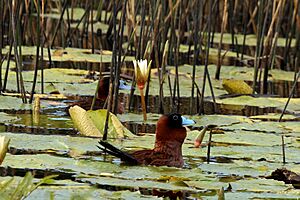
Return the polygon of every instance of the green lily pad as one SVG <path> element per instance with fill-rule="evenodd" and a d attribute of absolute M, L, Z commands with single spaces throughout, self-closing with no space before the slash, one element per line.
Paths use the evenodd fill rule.
<path fill-rule="evenodd" d="M 22 149 L 26 149 L 45 150 L 49 149 L 59 151 L 64 151 L 75 150 L 80 152 L 85 153 L 89 151 L 96 151 L 99 149 L 96 147 L 97 141 L 97 139 L 93 138 L 80 137 L 76 137 L 57 135 L 38 135 L 24 134 L 4 132 L 0 134 L 1 136 L 5 136 L 11 139 L 11 141 L 10 146 L 15 148 Z"/>
<path fill-rule="evenodd" d="M 108 52 L 104 52 L 106 53 L 102 55 L 96 54 L 91 54 L 92 50 L 90 49 L 70 48 L 67 48 L 63 49 L 52 49 L 50 50 L 51 54 L 51 61 L 64 62 L 68 61 L 75 62 L 82 62 L 101 63 L 99 62 L 106 63 L 110 63 L 112 59 L 112 54 Z M 34 46 L 22 46 L 22 55 L 25 56 L 35 56 L 36 54 L 36 47 Z M 45 48 L 43 49 L 44 53 L 44 60 L 49 60 L 48 54 L 48 50 L 49 49 Z M 6 47 L 2 49 L 2 54 L 6 54 L 9 50 L 9 46 L 6 46 Z M 132 61 L 135 57 L 127 56 L 126 55 L 125 61 Z M 12 51 L 12 54 L 14 54 L 14 51 Z"/>
<path fill-rule="evenodd" d="M 228 115 L 204 115 L 200 116 L 187 116 L 192 119 L 196 122 L 196 124 L 192 126 L 197 127 L 210 125 L 223 126 L 227 126 L 231 125 L 236 124 L 247 121 L 251 121 L 252 120 L 248 120 L 247 117 L 242 116 Z"/>
<path fill-rule="evenodd" d="M 7 96 L 2 96 L 1 94 L 0 99 L 0 110 L 10 111 L 13 110 L 17 111 L 24 110 L 31 110 L 31 105 L 29 104 L 24 104 L 20 98 Z"/>
<path fill-rule="evenodd" d="M 247 34 L 246 37 L 246 45 L 249 46 L 256 46 L 257 44 L 256 39 L 257 41 L 256 35 L 252 34 Z M 232 44 L 232 34 L 228 33 L 224 33 L 222 43 L 225 44 Z M 234 34 L 234 35 L 236 39 L 238 44 L 241 45 L 243 44 L 244 36 L 243 34 Z M 286 39 L 284 38 L 278 38 L 277 42 L 277 46 L 282 47 L 284 47 L 286 42 Z M 214 33 L 214 40 L 215 42 L 219 42 L 220 40 L 221 34 L 219 33 Z M 295 46 L 295 41 L 293 38 L 291 46 Z"/>
<path fill-rule="evenodd" d="M 67 8 L 71 16 L 74 21 L 80 20 L 86 11 L 86 9 L 73 7 L 71 8 Z M 59 9 L 55 8 L 51 8 L 51 13 L 44 14 L 45 19 L 46 18 L 50 18 L 59 19 L 61 14 L 61 11 Z M 108 17 L 112 14 L 109 12 L 102 11 L 102 15 L 101 13 L 102 18 L 100 19 L 104 20 L 105 13 L 106 14 L 108 15 Z M 96 17 L 98 12 L 95 10 L 93 10 L 94 21 L 95 19 L 96 21 Z M 67 12 L 66 10 L 63 17 L 64 20 L 66 20 L 68 19 Z"/>
<path fill-rule="evenodd" d="M 13 155 L 7 154 L 6 158 L 2 164 L 2 166 L 11 166 L 9 167 L 24 169 L 24 168 L 37 169 L 51 169 L 60 170 L 66 172 L 72 172 L 78 174 L 78 175 L 83 174 L 89 174 L 98 175 L 102 173 L 116 173 L 122 170 L 119 166 L 108 162 L 92 161 L 86 160 L 82 160 L 84 159 L 78 160 L 73 158 L 63 157 L 54 156 L 45 154 L 29 155 Z"/>
<path fill-rule="evenodd" d="M 261 192 L 271 192 L 275 193 L 280 190 L 283 190 L 288 189 L 289 186 L 284 184 L 284 182 L 277 181 L 273 180 L 265 179 L 255 179 L 251 178 L 253 179 L 246 179 L 240 180 L 236 182 L 232 183 L 234 190 L 247 191 L 256 192 L 260 193 Z"/>
<path fill-rule="evenodd" d="M 129 200 L 149 200 L 162 199 L 157 197 L 148 195 L 143 195 L 138 191 L 134 192 L 127 190 L 115 191 L 111 191 L 103 189 L 96 188 L 87 184 L 78 185 L 75 183 L 68 185 L 51 186 L 43 187 L 39 188 L 30 195 L 27 199 L 30 200 L 38 199 L 42 197 L 45 199 L 50 199 L 50 195 L 54 195 L 54 199 L 79 199 L 83 200 L 96 199 L 107 199 L 116 200 L 120 199 Z"/>
<path fill-rule="evenodd" d="M 269 120 L 272 121 L 278 121 L 281 115 L 280 113 L 267 113 L 269 114 L 262 115 L 250 116 L 250 119 Z M 298 117 L 294 115 L 288 114 L 284 114 L 282 118 L 282 121 L 290 121 L 299 120 L 299 117 Z"/>
<path fill-rule="evenodd" d="M 263 121 L 259 122 L 251 123 L 246 123 L 232 124 L 223 128 L 227 130 L 240 130 L 255 131 L 260 132 L 279 133 L 299 133 L 300 131 L 298 124 L 300 123 L 296 122 L 268 122 Z"/>
<path fill-rule="evenodd" d="M 221 99 L 217 99 L 216 102 L 225 106 L 227 105 L 231 105 L 244 106 L 242 107 L 249 106 L 256 106 L 262 108 L 271 107 L 283 109 L 287 101 L 287 98 L 280 98 L 262 97 L 258 97 L 244 96 L 240 96 L 238 97 L 229 98 Z M 299 108 L 300 103 L 300 99 L 296 98 L 292 98 L 289 103 L 287 110 L 293 112 L 297 113 L 300 112 L 300 106 Z"/>
<path fill-rule="evenodd" d="M 85 182 L 85 181 L 89 183 L 101 185 L 108 185 L 121 187 L 128 188 L 135 188 L 140 189 L 144 188 L 151 189 L 159 189 L 177 191 L 181 191 L 183 190 L 193 192 L 197 192 L 197 190 L 186 187 L 178 186 L 174 184 L 164 183 L 155 181 L 143 180 L 125 180 L 108 177 L 103 177 L 99 178 L 91 178 L 87 179 L 82 177 L 81 181 Z"/>
<path fill-rule="evenodd" d="M 217 143 L 229 141 L 229 146 L 213 146 L 211 150 L 211 156 L 226 156 L 234 158 L 233 163 L 223 163 L 207 164 L 200 161 L 196 161 L 196 168 L 188 169 L 181 169 L 165 167 L 122 166 L 108 162 L 98 161 L 96 157 L 91 160 L 82 159 L 86 156 L 79 156 L 78 159 L 54 156 L 42 154 L 40 155 L 8 155 L 3 165 L 19 168 L 23 167 L 36 169 L 59 169 L 65 171 L 72 171 L 76 173 L 81 177 L 80 180 L 90 184 L 98 184 L 103 187 L 107 185 L 119 187 L 126 189 L 141 187 L 142 188 L 158 188 L 170 190 L 186 190 L 202 194 L 198 189 L 215 191 L 222 186 L 225 187 L 228 185 L 216 180 L 217 174 L 224 176 L 229 176 L 233 174 L 242 177 L 246 176 L 256 177 L 268 174 L 275 169 L 281 166 L 281 147 L 267 146 L 263 146 L 263 141 L 257 145 L 252 138 L 268 135 L 267 133 L 251 133 L 247 131 L 243 133 L 232 133 L 218 134 L 213 136 L 213 141 Z M 96 146 L 97 140 L 90 138 L 59 136 L 44 136 L 38 135 L 28 136 L 28 141 L 24 140 L 24 135 L 16 134 L 3 134 L 12 137 L 11 146 L 17 148 L 25 148 L 38 147 L 37 144 L 40 144 L 40 149 L 47 148 L 62 150 L 67 151 L 73 148 L 83 152 L 97 150 Z M 154 138 L 151 134 L 127 139 L 115 144 L 128 150 L 139 147 L 152 148 Z M 183 147 L 183 151 L 185 156 L 196 158 L 201 156 L 206 157 L 206 148 L 190 148 L 194 145 L 189 141 L 194 135 L 189 135 Z M 278 182 L 270 182 L 268 186 L 261 192 L 267 192 L 273 195 L 278 195 L 289 186 L 284 186 L 276 189 Z M 292 162 L 297 161 L 297 156 L 299 153 L 299 149 L 288 147 L 287 161 Z M 244 139 L 246 143 L 251 142 L 251 146 L 241 146 L 237 144 L 244 142 L 241 139 L 246 136 Z M 263 157 L 275 163 L 256 161 Z M 247 195 L 253 195 L 256 191 L 253 189 L 249 189 Z M 170 178 L 164 179 L 168 177 L 175 180 L 180 180 L 184 177 L 183 181 L 173 181 L 169 182 Z M 229 139 L 234 137 L 238 142 L 230 142 Z M 292 168 L 295 164 L 289 163 L 286 167 Z M 252 161 L 240 159 L 238 158 L 252 158 Z M 259 187 L 259 180 L 252 187 Z M 278 136 L 273 134 L 275 139 L 274 142 L 275 145 Z M 233 193 L 242 193 L 242 189 Z M 93 175 L 93 177 L 87 177 L 87 174 Z M 182 186 L 183 183 L 190 187 Z M 100 160 L 104 159 L 99 157 Z M 235 137 L 234 134 L 239 137 Z"/>
<path fill-rule="evenodd" d="M 253 81 L 253 72 L 254 74 L 253 68 L 246 67 L 230 66 L 224 66 L 222 67 L 221 78 L 224 79 L 233 79 L 238 80 Z M 273 70 L 269 70 L 269 76 L 268 80 L 271 81 L 294 81 L 294 79 L 295 73 L 293 72 L 283 71 L 285 70 L 271 69 Z M 192 72 L 193 67 L 194 66 L 185 64 L 185 65 L 179 67 L 179 73 L 182 74 L 191 74 Z M 204 67 L 203 65 L 200 65 L 196 66 L 196 78 L 200 78 L 203 76 L 204 72 Z M 209 65 L 208 68 L 210 74 L 213 75 L 215 74 L 217 68 L 216 65 Z M 172 74 L 174 73 L 175 75 L 175 71 L 174 67 L 169 66 L 168 69 L 170 69 Z M 211 80 L 214 81 L 214 79 Z M 212 85 L 215 86 L 215 84 Z"/>
<path fill-rule="evenodd" d="M 18 119 L 17 116 L 13 116 L 9 114 L 2 112 L 0 112 L 0 123 L 5 123 L 17 120 Z"/>

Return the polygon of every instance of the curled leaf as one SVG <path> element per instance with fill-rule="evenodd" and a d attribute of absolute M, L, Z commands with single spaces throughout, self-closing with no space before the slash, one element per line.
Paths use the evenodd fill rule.
<path fill-rule="evenodd" d="M 11 139 L 9 139 L 4 136 L 0 136 L 0 165 L 1 165 L 6 155 L 7 149 L 8 151 L 8 147 L 10 140 Z"/>
<path fill-rule="evenodd" d="M 71 118 L 74 124 L 74 127 L 78 129 L 81 134 L 87 136 L 102 137 L 102 135 L 101 133 L 94 124 L 93 122 L 87 113 L 87 111 L 77 105 L 70 108 L 69 111 Z"/>
<path fill-rule="evenodd" d="M 103 109 L 86 111 L 82 108 L 78 106 L 74 106 L 69 109 L 69 110 L 71 118 L 74 124 L 74 127 L 78 129 L 81 134 L 87 136 L 101 137 L 103 136 L 107 111 Z M 125 127 L 122 124 L 119 120 L 114 114 L 110 113 L 108 128 L 108 137 L 111 138 L 123 138 L 126 136 L 132 136 L 133 134 Z"/>

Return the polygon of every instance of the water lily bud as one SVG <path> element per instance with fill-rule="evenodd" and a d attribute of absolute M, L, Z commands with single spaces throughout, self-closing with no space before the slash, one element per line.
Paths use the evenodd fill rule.
<path fill-rule="evenodd" d="M 144 87 L 148 79 L 149 74 L 150 70 L 150 68 L 151 60 L 148 65 L 147 62 L 147 60 L 133 60 L 134 67 L 135 73 L 136 82 L 139 88 L 140 89 L 144 89 Z"/>
<path fill-rule="evenodd" d="M 196 139 L 194 143 L 194 147 L 197 148 L 199 148 L 201 146 L 201 142 L 203 141 L 201 141 L 197 139 Z"/>
<path fill-rule="evenodd" d="M 199 133 L 195 139 L 194 143 L 194 147 L 196 148 L 200 147 L 206 132 L 208 127 L 206 125 Z"/>

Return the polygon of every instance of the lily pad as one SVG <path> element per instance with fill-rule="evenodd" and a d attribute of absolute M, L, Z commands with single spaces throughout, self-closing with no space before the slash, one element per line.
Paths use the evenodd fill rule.
<path fill-rule="evenodd" d="M 2 112 L 0 112 L 0 123 L 5 123 L 13 121 L 19 119 L 15 116 L 13 116 L 9 114 Z"/>
<path fill-rule="evenodd" d="M 223 128 L 227 130 L 240 130 L 255 131 L 260 132 L 279 133 L 290 133 L 294 132 L 295 133 L 299 133 L 300 131 L 298 124 L 300 123 L 296 122 L 272 122 L 258 121 L 260 122 L 250 123 L 245 123 L 233 124 L 229 126 Z"/>
<path fill-rule="evenodd" d="M 276 113 L 267 113 L 269 114 L 262 115 L 250 116 L 250 119 L 256 119 L 270 121 L 278 121 L 281 115 L 282 114 Z M 288 114 L 284 114 L 282 118 L 282 121 L 296 121 L 300 120 L 299 117 L 298 117 L 294 115 Z"/>
<path fill-rule="evenodd" d="M 13 147 L 19 149 L 25 149 L 46 150 L 50 150 L 60 152 L 67 152 L 73 150 L 78 151 L 82 153 L 86 153 L 89 151 L 96 151 L 99 149 L 96 147 L 97 139 L 93 138 L 80 137 L 76 137 L 57 135 L 40 135 L 24 134 L 16 133 L 2 132 L 0 135 L 11 139 L 10 147 Z"/>
<path fill-rule="evenodd" d="M 281 98 L 261 97 L 257 97 L 257 98 L 249 96 L 240 96 L 238 97 L 229 98 L 221 99 L 217 99 L 216 102 L 223 105 L 228 105 L 247 106 L 254 106 L 262 108 L 271 107 L 283 109 L 287 101 L 287 98 Z M 300 111 L 300 106 L 299 108 L 300 103 L 300 99 L 296 98 L 292 98 L 289 103 L 287 110 L 291 112 L 299 113 Z"/>
<path fill-rule="evenodd" d="M 11 112 L 12 110 L 17 111 L 26 111 L 31 110 L 31 105 L 29 104 L 24 104 L 20 98 L 7 96 L 2 96 L 1 94 L 0 99 L 0 110 L 3 111 L 9 111 Z"/>
<path fill-rule="evenodd" d="M 103 55 L 96 54 L 92 54 L 92 50 L 90 49 L 70 48 L 66 48 L 64 49 L 52 49 L 50 50 L 51 54 L 51 61 L 64 62 L 68 61 L 75 62 L 80 62 L 101 63 L 110 63 L 112 59 L 112 54 L 107 51 L 103 52 Z M 36 54 L 36 47 L 34 46 L 22 46 L 22 55 L 25 56 L 35 56 Z M 48 53 L 48 49 L 44 47 L 43 52 L 44 50 L 44 60 L 49 61 Z M 6 46 L 6 47 L 2 49 L 2 54 L 6 54 L 9 50 L 9 46 Z M 125 61 L 132 61 L 134 58 L 130 56 L 126 56 Z M 12 51 L 12 54 L 14 54 L 14 51 Z"/>

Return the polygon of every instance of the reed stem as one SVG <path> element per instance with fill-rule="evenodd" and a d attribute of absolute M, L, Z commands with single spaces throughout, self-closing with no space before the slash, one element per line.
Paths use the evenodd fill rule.
<path fill-rule="evenodd" d="M 207 164 L 211 163 L 210 162 L 210 155 L 211 149 L 212 135 L 212 129 L 209 134 L 209 138 L 207 152 Z"/>
<path fill-rule="evenodd" d="M 286 164 L 286 160 L 285 145 L 285 139 L 284 141 L 285 137 L 283 133 L 281 136 L 282 148 L 282 157 L 283 161 L 282 159 L 283 164 Z"/>
<path fill-rule="evenodd" d="M 141 101 L 142 105 L 143 117 L 144 121 L 147 121 L 146 108 L 145 99 L 143 89 L 139 89 L 140 91 Z"/>

